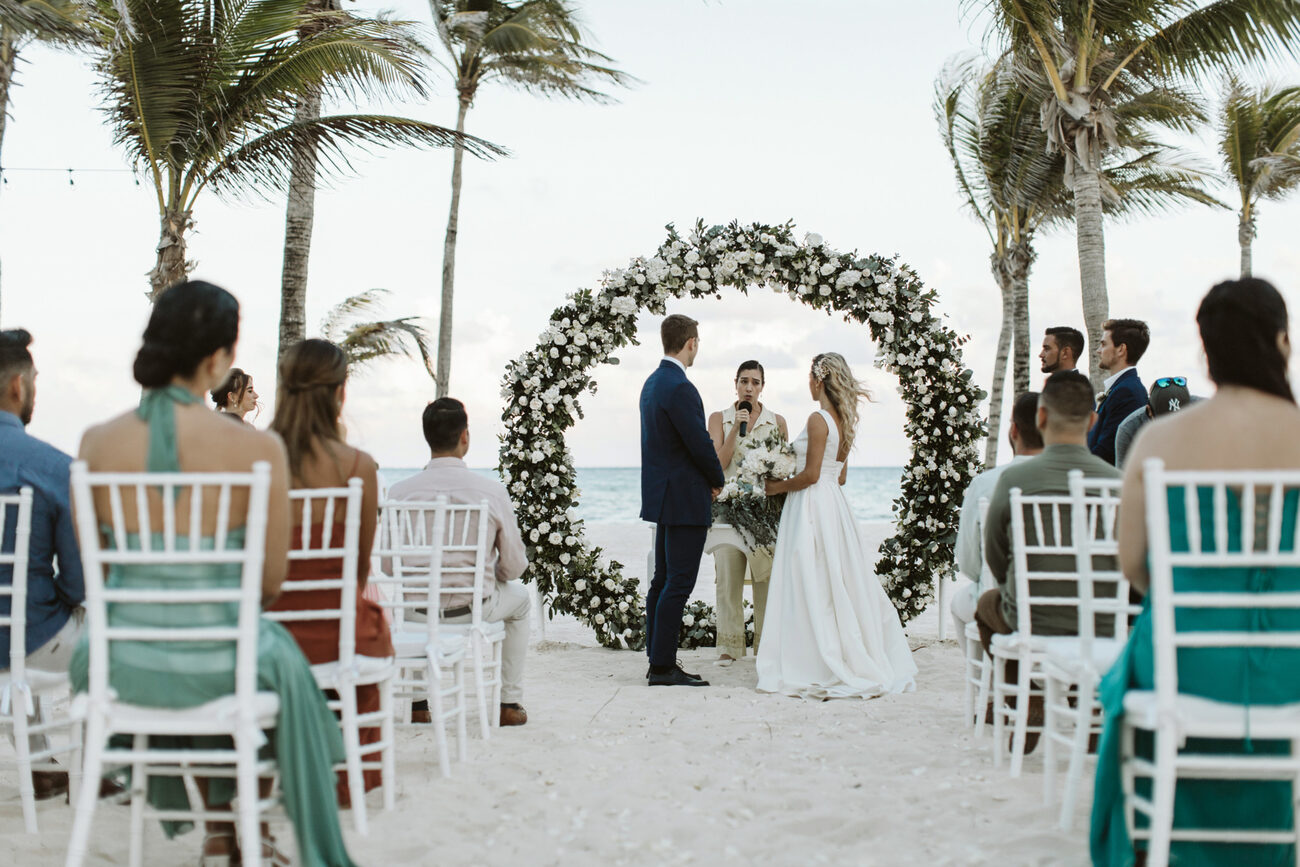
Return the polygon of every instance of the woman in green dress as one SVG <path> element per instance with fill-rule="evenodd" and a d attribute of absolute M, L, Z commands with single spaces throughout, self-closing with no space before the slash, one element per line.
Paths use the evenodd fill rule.
<path fill-rule="evenodd" d="M 286 453 L 278 436 L 246 426 L 234 426 L 205 407 L 204 395 L 224 381 L 232 362 L 239 321 L 239 304 L 228 292 L 210 284 L 192 281 L 172 287 L 155 304 L 133 372 L 144 391 L 139 406 L 85 432 L 79 454 L 93 472 L 211 472 L 248 471 L 256 461 L 268 461 L 272 469 L 262 593 L 264 606 L 275 600 L 286 571 L 290 525 Z M 332 766 L 344 756 L 339 729 L 295 640 L 278 624 L 262 619 L 258 637 L 258 688 L 280 695 L 280 714 L 268 745 L 277 759 L 285 808 L 295 828 L 300 863 L 313 867 L 352 867 L 339 827 Z M 110 685 L 125 702 L 163 708 L 193 707 L 234 692 L 234 654 L 232 645 L 185 644 L 173 649 L 119 642 L 114 645 Z M 240 563 L 204 567 L 120 566 L 109 568 L 105 583 L 111 587 L 238 586 Z M 203 867 L 240 863 L 233 822 L 209 822 L 200 860 Z M 175 623 L 177 607 L 117 604 L 109 610 L 112 623 Z M 181 778 L 151 777 L 148 790 L 149 803 L 161 809 L 190 807 Z M 196 626 L 234 624 L 235 605 L 195 605 L 183 615 Z M 205 804 L 212 809 L 228 808 L 235 791 L 232 779 L 199 780 Z M 86 689 L 88 653 L 83 640 L 70 668 L 75 688 Z M 247 516 L 247 495 L 231 498 L 230 527 L 242 528 Z M 273 864 L 287 863 L 263 825 L 262 858 Z M 205 535 L 213 534 L 216 522 L 214 503 L 201 516 Z M 188 497 L 177 501 L 178 527 L 189 526 Z M 203 738 L 173 738 L 168 746 L 205 746 Z M 104 524 L 110 514 L 106 493 L 101 504 L 97 491 L 96 511 Z M 189 823 L 164 822 L 168 836 L 189 829 Z M 161 510 L 156 502 L 151 526 L 161 526 Z M 242 544 L 239 530 L 231 530 L 236 544 Z"/>
<path fill-rule="evenodd" d="M 1248 279 L 1217 284 L 1202 301 L 1197 317 L 1210 375 L 1217 387 L 1214 397 L 1147 425 L 1131 451 L 1124 480 L 1119 533 L 1121 568 L 1137 590 L 1145 592 L 1149 584 L 1142 464 L 1147 458 L 1160 457 L 1169 470 L 1300 470 L 1300 412 L 1286 376 L 1290 352 L 1286 305 L 1277 290 L 1265 281 Z M 1150 606 L 1144 605 L 1121 657 L 1101 682 L 1100 695 L 1106 721 L 1099 748 L 1091 832 L 1093 864 L 1126 867 L 1146 855 L 1128 838 L 1121 785 L 1120 740 L 1124 693 L 1130 689 L 1153 689 L 1153 637 Z M 1300 702 L 1300 651 L 1271 649 L 1183 648 L 1178 655 L 1179 691 L 1247 706 Z M 1174 828 L 1289 830 L 1294 825 L 1293 785 L 1285 782 L 1184 779 L 1176 784 Z M 1174 841 L 1170 861 L 1182 865 L 1295 865 L 1295 846 Z M 1241 592 L 1267 584 L 1276 590 L 1300 591 L 1300 569 L 1235 569 L 1217 567 L 1174 570 L 1180 586 Z M 1197 612 L 1196 623 L 1180 622 L 1182 628 L 1217 629 L 1299 630 L 1300 620 L 1292 613 L 1258 609 Z M 1170 495 L 1170 541 L 1174 551 L 1188 551 L 1188 522 L 1199 521 L 1207 547 L 1214 537 L 1212 498 L 1203 490 L 1196 516 L 1187 514 L 1183 497 Z M 1184 749 L 1204 753 L 1290 753 L 1288 742 L 1189 739 Z M 1283 539 L 1294 539 L 1297 497 L 1293 490 L 1284 500 Z M 1241 520 L 1230 518 L 1228 548 L 1242 551 Z M 1138 733 L 1136 751 L 1151 756 L 1151 738 Z M 1257 536 L 1269 517 L 1265 509 L 1256 515 Z"/>

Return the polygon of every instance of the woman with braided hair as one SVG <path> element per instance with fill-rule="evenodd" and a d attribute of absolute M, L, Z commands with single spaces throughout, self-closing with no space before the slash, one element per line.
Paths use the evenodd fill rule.
<path fill-rule="evenodd" d="M 797 473 L 789 479 L 768 481 L 767 494 L 786 493 L 773 562 L 764 636 L 757 658 L 758 690 L 809 698 L 867 698 L 914 689 L 916 668 L 896 611 L 876 577 L 870 553 L 863 546 L 857 524 L 841 488 L 847 478 L 846 460 L 857 432 L 860 400 L 871 398 L 865 384 L 856 379 L 844 358 L 835 352 L 815 356 L 809 375 L 809 394 L 819 405 L 794 443 Z"/>

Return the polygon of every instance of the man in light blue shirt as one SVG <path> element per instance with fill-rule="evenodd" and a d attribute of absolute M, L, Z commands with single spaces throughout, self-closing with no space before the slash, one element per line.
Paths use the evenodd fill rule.
<path fill-rule="evenodd" d="M 1000 476 L 1005 469 L 1042 452 L 1044 445 L 1036 424 L 1038 392 L 1027 392 L 1019 396 L 1013 404 L 1008 435 L 1014 455 L 1011 463 L 994 467 L 979 474 L 969 484 L 964 496 L 956 544 L 956 560 L 958 571 L 970 581 L 954 594 L 950 607 L 957 642 L 963 654 L 967 652 L 965 628 L 973 620 L 980 589 L 979 583 L 984 564 L 982 538 L 983 530 L 979 512 L 979 499 L 990 499 Z"/>
<path fill-rule="evenodd" d="M 11 493 L 26 485 L 34 489 L 27 578 L 25 662 L 27 667 L 45 671 L 66 671 L 82 628 L 84 589 L 81 560 L 71 515 L 69 487 L 70 456 L 25 433 L 34 409 L 36 368 L 29 350 L 31 335 L 22 329 L 0 331 L 0 492 Z M 38 797 L 53 797 L 67 790 L 67 774 L 40 772 L 33 774 Z M 8 628 L 0 628 L 0 670 L 9 669 L 12 636 Z M 3 545 L 5 551 L 14 551 L 16 527 L 12 517 L 3 529 Z M 32 735 L 30 741 L 33 751 L 48 747 L 44 735 Z M 0 566 L 0 584 L 12 583 L 12 567 Z M 11 597 L 0 597 L 0 611 L 9 614 Z"/>

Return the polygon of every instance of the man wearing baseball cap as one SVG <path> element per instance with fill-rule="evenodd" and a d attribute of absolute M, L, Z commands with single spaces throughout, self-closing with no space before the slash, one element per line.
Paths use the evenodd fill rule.
<path fill-rule="evenodd" d="M 1149 421 L 1166 414 L 1179 411 L 1195 400 L 1190 396 L 1185 377 L 1159 377 L 1152 386 L 1147 404 L 1129 415 L 1121 422 L 1116 434 L 1116 466 L 1123 469 L 1127 453 L 1141 427 Z"/>

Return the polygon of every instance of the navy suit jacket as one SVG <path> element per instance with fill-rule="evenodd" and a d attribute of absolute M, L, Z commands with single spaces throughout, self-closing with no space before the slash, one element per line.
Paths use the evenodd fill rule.
<path fill-rule="evenodd" d="M 677 365 L 665 359 L 647 380 L 640 394 L 642 519 L 656 524 L 702 526 L 711 526 L 711 489 L 724 486 L 723 471 L 707 429 L 702 401 L 697 390 Z"/>
<path fill-rule="evenodd" d="M 1146 405 L 1148 398 L 1147 391 L 1140 379 L 1135 368 L 1125 372 L 1113 385 L 1104 399 L 1097 405 L 1098 420 L 1088 434 L 1088 445 L 1092 454 L 1114 465 L 1116 461 L 1116 436 L 1120 423 L 1134 411 Z"/>

